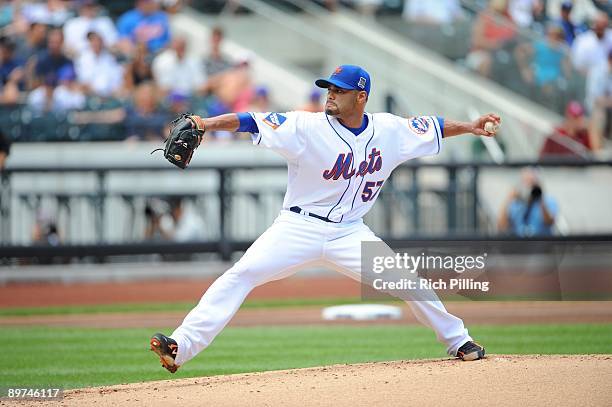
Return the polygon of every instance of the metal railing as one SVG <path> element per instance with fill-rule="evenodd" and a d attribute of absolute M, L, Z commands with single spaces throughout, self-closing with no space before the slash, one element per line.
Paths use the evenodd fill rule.
<path fill-rule="evenodd" d="M 169 243 L 146 241 L 135 229 L 142 229 L 145 221 L 144 202 L 149 198 L 181 198 L 190 202 L 206 220 L 206 237 L 198 243 L 187 244 L 178 251 L 218 253 L 223 259 L 229 259 L 233 252 L 243 250 L 267 228 L 281 208 L 284 186 L 271 183 L 264 188 L 260 182 L 253 185 L 252 179 L 263 179 L 273 173 L 279 176 L 287 170 L 283 164 L 262 166 L 192 167 L 180 177 L 202 177 L 202 172 L 215 177 L 214 187 L 204 191 L 168 189 L 160 185 L 159 190 L 139 190 L 137 174 L 143 174 L 150 179 L 176 174 L 175 168 L 34 168 L 8 169 L 1 173 L 0 208 L 0 257 L 34 256 L 55 249 L 33 245 L 26 235 L 34 223 L 42 201 L 54 201 L 59 227 L 64 231 L 62 246 L 62 254 L 70 257 L 99 256 L 146 253 L 157 253 Z M 397 168 L 381 192 L 380 201 L 366 217 L 366 221 L 375 233 L 392 242 L 417 238 L 470 236 L 474 238 L 495 235 L 492 215 L 482 203 L 479 182 L 482 173 L 493 169 L 516 170 L 534 164 L 530 162 L 503 163 L 437 163 L 411 162 Z M 19 181 L 25 176 L 42 176 L 53 175 L 63 178 L 83 177 L 85 188 L 56 189 L 52 188 L 19 188 Z M 583 169 L 612 166 L 612 162 L 556 161 L 538 163 L 545 168 Z M 112 177 L 134 177 L 134 187 L 129 191 L 113 188 Z"/>

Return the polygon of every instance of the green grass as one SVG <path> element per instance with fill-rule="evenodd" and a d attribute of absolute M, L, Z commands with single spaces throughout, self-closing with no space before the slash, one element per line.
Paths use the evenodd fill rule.
<path fill-rule="evenodd" d="M 284 327 L 228 328 L 217 339 L 212 346 L 171 376 L 162 368 L 152 352 L 148 352 L 148 339 L 154 331 L 142 329 L 47 328 L 38 327 L 18 328 L 3 328 L 4 349 L 11 352 L 11 356 L 0 371 L 1 386 L 60 386 L 69 388 L 164 379 L 305 367 L 341 363 L 445 357 L 444 351 L 430 330 L 416 326 L 302 326 L 298 327 Z M 567 354 L 612 353 L 612 324 L 577 324 L 573 325 L 551 325 L 475 326 L 471 328 L 472 335 L 485 345 L 489 353 L 508 354 Z"/>

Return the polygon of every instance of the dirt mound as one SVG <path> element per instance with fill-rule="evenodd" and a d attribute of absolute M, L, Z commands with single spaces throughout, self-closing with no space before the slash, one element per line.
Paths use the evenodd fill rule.
<path fill-rule="evenodd" d="M 612 389 L 609 385 L 609 379 L 612 375 L 612 355 L 546 356 L 505 356 L 493 355 L 484 360 L 470 363 L 451 359 L 437 360 L 382 362 L 351 365 L 337 365 L 324 367 L 140 383 L 67 391 L 64 401 L 44 405 L 81 406 L 203 406 L 235 406 L 239 405 L 260 406 L 353 406 L 363 405 L 408 406 L 412 405 L 427 406 L 508 406 L 525 405 L 602 406 L 612 404 Z M 36 402 L 25 402 L 21 405 L 41 406 Z"/>

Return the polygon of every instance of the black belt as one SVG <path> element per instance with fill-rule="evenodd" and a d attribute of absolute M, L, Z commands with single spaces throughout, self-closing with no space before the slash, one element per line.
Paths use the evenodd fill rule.
<path fill-rule="evenodd" d="M 338 223 L 331 220 L 327 217 L 325 217 L 312 213 L 305 211 L 303 211 L 300 207 L 296 206 L 292 206 L 294 207 L 289 208 L 290 211 L 295 213 L 307 215 L 330 223 Z"/>

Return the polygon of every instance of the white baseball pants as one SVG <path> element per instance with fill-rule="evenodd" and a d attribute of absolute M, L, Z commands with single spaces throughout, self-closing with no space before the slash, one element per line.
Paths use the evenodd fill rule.
<path fill-rule="evenodd" d="M 185 318 L 182 324 L 170 335 L 179 344 L 175 363 L 182 365 L 194 357 L 210 344 L 236 313 L 247 296 L 254 288 L 267 282 L 288 277 L 304 267 L 315 265 L 323 265 L 328 266 L 356 280 L 361 282 L 361 241 L 381 241 L 361 220 L 345 224 L 330 223 L 311 217 L 283 210 L 274 222 L 254 243 L 237 263 L 217 279 L 205 293 L 198 304 Z M 420 322 L 434 330 L 439 341 L 446 345 L 447 352 L 451 355 L 455 355 L 458 348 L 471 339 L 461 319 L 449 314 L 440 300 L 434 301 L 407 301 L 416 317 Z"/>

